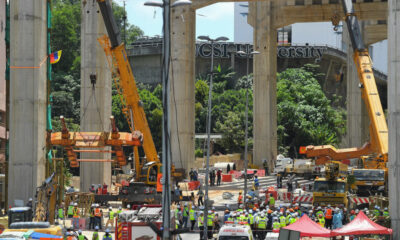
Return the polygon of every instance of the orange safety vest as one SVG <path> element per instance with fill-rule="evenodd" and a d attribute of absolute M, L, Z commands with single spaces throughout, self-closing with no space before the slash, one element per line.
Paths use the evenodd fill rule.
<path fill-rule="evenodd" d="M 325 220 L 326 219 L 332 219 L 332 208 L 331 210 L 330 208 L 326 210 Z"/>
<path fill-rule="evenodd" d="M 243 197 L 242 195 L 239 195 L 238 200 L 239 204 L 243 203 L 243 199 L 242 201 Z"/>
<path fill-rule="evenodd" d="M 99 208 L 96 208 L 95 210 L 95 214 L 93 214 L 97 217 L 101 217 L 101 213 Z"/>

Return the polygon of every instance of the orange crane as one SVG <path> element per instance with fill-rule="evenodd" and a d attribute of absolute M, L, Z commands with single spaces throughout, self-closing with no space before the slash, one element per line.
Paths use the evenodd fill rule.
<path fill-rule="evenodd" d="M 140 163 L 138 151 L 136 146 L 134 154 L 135 158 L 136 181 L 143 182 L 150 185 L 157 185 L 157 176 L 153 175 L 161 172 L 161 163 L 154 144 L 151 133 L 142 104 L 128 58 L 124 45 L 121 40 L 120 33 L 112 12 L 111 2 L 107 0 L 97 0 L 107 30 L 108 36 L 104 36 L 98 39 L 104 50 L 108 60 L 109 65 L 112 70 L 112 76 L 116 87 L 121 97 L 121 101 L 123 105 L 123 112 L 132 131 L 137 130 L 143 134 L 143 141 L 142 145 L 146 158 L 146 163 Z M 171 173 L 173 177 L 181 177 L 183 174 L 175 172 L 174 166 L 172 166 Z"/>
<path fill-rule="evenodd" d="M 351 0 L 342 0 L 343 7 L 345 15 L 345 19 L 349 33 L 350 38 L 354 52 L 354 61 L 356 65 L 360 83 L 359 85 L 361 90 L 363 99 L 367 109 L 370 121 L 370 141 L 366 143 L 361 148 L 355 148 L 337 149 L 330 145 L 300 147 L 300 153 L 310 157 L 317 157 L 316 164 L 323 164 L 330 160 L 341 160 L 353 158 L 359 158 L 363 160 L 363 167 L 369 169 L 380 169 L 385 170 L 387 176 L 387 169 L 386 164 L 388 160 L 388 128 L 375 80 L 372 67 L 372 62 L 368 50 L 365 46 L 362 37 L 359 25 Z"/>

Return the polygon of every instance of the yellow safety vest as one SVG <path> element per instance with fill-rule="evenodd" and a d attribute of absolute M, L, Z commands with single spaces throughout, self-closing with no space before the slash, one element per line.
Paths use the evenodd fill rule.
<path fill-rule="evenodd" d="M 283 216 L 281 216 L 280 219 L 280 223 L 281 227 L 286 227 L 286 218 Z"/>
<path fill-rule="evenodd" d="M 207 226 L 213 226 L 213 216 L 212 215 L 208 215 L 207 220 Z"/>
<path fill-rule="evenodd" d="M 276 230 L 280 229 L 280 223 L 277 221 L 273 223 L 273 229 Z"/>
<path fill-rule="evenodd" d="M 68 210 L 67 211 L 68 215 L 73 215 L 73 208 L 74 208 L 71 204 L 69 207 L 68 205 Z"/>
<path fill-rule="evenodd" d="M 59 208 L 58 211 L 58 217 L 60 218 L 64 218 L 64 213 L 63 208 Z"/>
<path fill-rule="evenodd" d="M 261 229 L 266 229 L 266 218 L 265 217 L 263 218 L 260 217 L 259 221 L 258 222 L 258 228 Z"/>
<path fill-rule="evenodd" d="M 325 219 L 323 218 L 318 218 L 319 222 L 319 223 L 323 228 L 325 225 Z"/>
<path fill-rule="evenodd" d="M 191 221 L 195 220 L 195 212 L 192 208 L 189 212 L 190 219 Z"/>
<path fill-rule="evenodd" d="M 204 226 L 204 217 L 203 216 L 199 216 L 198 219 L 198 226 L 200 227 Z"/>
<path fill-rule="evenodd" d="M 269 204 L 272 205 L 276 204 L 275 203 L 275 201 L 274 197 L 271 196 L 269 200 Z"/>
<path fill-rule="evenodd" d="M 109 213 L 109 219 L 112 220 L 114 219 L 114 212 L 112 211 L 110 212 Z"/>
<path fill-rule="evenodd" d="M 186 217 L 188 216 L 189 211 L 188 207 L 185 207 L 183 211 L 183 216 Z"/>
<path fill-rule="evenodd" d="M 249 221 L 251 225 L 254 223 L 254 216 L 250 214 L 249 217 Z"/>
<path fill-rule="evenodd" d="M 74 207 L 73 210 L 73 217 L 75 218 L 79 217 L 79 209 Z"/>

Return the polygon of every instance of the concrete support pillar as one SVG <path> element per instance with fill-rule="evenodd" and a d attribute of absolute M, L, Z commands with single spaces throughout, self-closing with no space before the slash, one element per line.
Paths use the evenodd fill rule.
<path fill-rule="evenodd" d="M 347 27 L 344 23 L 343 37 L 346 45 L 347 55 L 347 73 L 346 77 L 347 85 L 347 128 L 346 143 L 346 147 L 360 147 L 368 140 L 369 134 L 369 119 L 365 104 L 361 96 L 361 91 L 359 87 L 360 80 L 359 79 L 356 66 L 353 59 L 353 49 L 349 37 Z"/>
<path fill-rule="evenodd" d="M 10 3 L 10 24 L 11 29 L 10 36 L 11 40 L 10 47 L 11 72 L 10 81 L 10 124 L 9 149 L 10 153 L 9 174 L 9 192 L 8 197 L 9 205 L 15 206 L 15 200 L 23 200 L 25 204 L 29 198 L 34 198 L 36 187 L 41 184 L 45 177 L 46 145 L 46 126 L 47 70 L 46 66 L 47 48 L 47 1 L 17 0 L 12 0 Z"/>
<path fill-rule="evenodd" d="M 393 230 L 393 235 L 392 239 L 400 239 L 400 172 L 400 92 L 400 12 L 400 0 L 389 0 L 388 3 L 388 117 L 389 139 L 389 176 L 389 204 L 391 221 L 391 227 Z"/>
<path fill-rule="evenodd" d="M 277 58 L 277 32 L 274 23 L 274 5 L 277 3 L 273 1 L 264 1 L 251 3 L 252 23 L 254 30 L 254 50 L 261 52 L 254 56 L 254 94 L 253 117 L 254 131 L 253 129 L 254 143 L 253 158 L 254 164 L 261 166 L 264 160 L 268 161 L 271 171 L 277 155 L 277 111 L 276 88 Z"/>
<path fill-rule="evenodd" d="M 195 39 L 195 11 L 189 6 L 184 6 L 171 9 L 171 54 L 170 77 L 170 106 L 171 140 L 172 161 L 176 168 L 181 168 L 185 169 L 187 174 L 193 165 L 195 160 L 194 149 L 195 121 Z"/>
<path fill-rule="evenodd" d="M 94 132 L 109 131 L 110 118 L 111 112 L 111 76 L 104 51 L 96 39 L 103 35 L 107 34 L 101 13 L 100 14 L 97 2 L 82 0 L 81 45 L 81 131 Z M 80 187 L 81 191 L 87 191 L 91 184 L 111 184 L 111 163 L 91 162 L 80 163 Z M 86 153 L 81 155 L 80 159 L 111 159 L 111 153 Z M 94 91 L 90 79 L 90 74 L 95 74 L 97 78 Z"/>

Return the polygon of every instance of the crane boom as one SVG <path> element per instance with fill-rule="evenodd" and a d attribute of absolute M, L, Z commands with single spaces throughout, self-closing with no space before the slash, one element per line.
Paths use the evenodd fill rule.
<path fill-rule="evenodd" d="M 123 96 L 123 103 L 125 107 L 124 111 L 129 123 L 134 123 L 135 130 L 139 130 L 143 135 L 143 142 L 142 146 L 148 162 L 160 162 L 147 120 L 139 95 L 135 80 L 129 63 L 124 44 L 122 43 L 119 30 L 113 15 L 111 3 L 107 0 L 97 0 L 100 10 L 102 14 L 108 35 L 98 40 L 102 43 L 102 44 L 107 56 L 112 59 L 109 63 L 117 70 L 113 74 L 114 79 L 118 78 L 117 82 L 119 86 L 119 90 Z M 138 170 L 138 160 L 136 166 Z"/>
<path fill-rule="evenodd" d="M 388 149 L 388 129 L 386 119 L 383 110 L 377 87 L 373 72 L 371 59 L 367 48 L 365 48 L 357 18 L 354 12 L 354 8 L 351 0 L 342 0 L 344 10 L 346 18 L 346 22 L 350 38 L 354 52 L 354 61 L 356 65 L 358 74 L 360 81 L 360 85 L 362 93 L 362 97 L 366 106 L 371 123 L 370 124 L 370 139 L 373 152 L 379 153 L 384 159 L 387 159 Z"/>
<path fill-rule="evenodd" d="M 355 62 L 360 82 L 360 86 L 363 99 L 367 109 L 370 121 L 370 142 L 365 144 L 362 148 L 337 149 L 330 145 L 320 146 L 308 146 L 302 149 L 300 153 L 305 154 L 309 157 L 318 157 L 321 159 L 326 159 L 341 160 L 351 158 L 356 158 L 373 153 L 380 161 L 387 162 L 388 150 L 388 129 L 377 87 L 373 72 L 371 59 L 367 48 L 366 49 L 363 41 L 359 24 L 353 8 L 352 0 L 342 0 L 343 8 L 348 31 L 354 52 L 353 60 Z"/>

